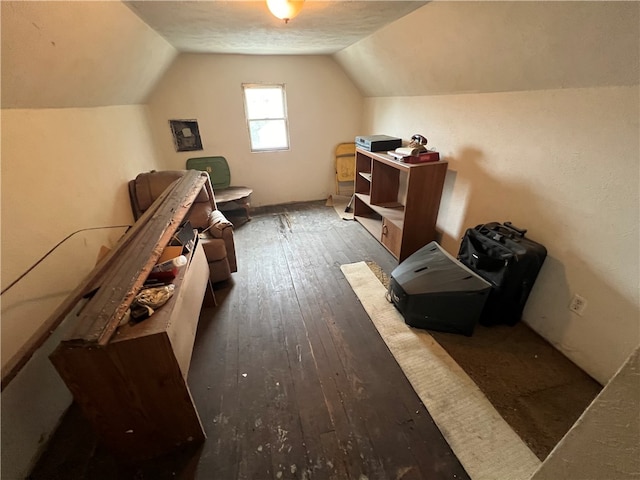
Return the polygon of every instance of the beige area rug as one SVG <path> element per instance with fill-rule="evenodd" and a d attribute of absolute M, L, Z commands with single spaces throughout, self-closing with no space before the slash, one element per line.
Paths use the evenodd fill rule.
<path fill-rule="evenodd" d="M 466 471 L 473 480 L 525 480 L 530 478 L 541 462 L 505 421 L 473 381 L 434 339 L 428 332 L 411 328 L 406 325 L 401 315 L 385 297 L 386 289 L 364 261 L 341 266 L 342 271 L 386 344 Z"/>
<path fill-rule="evenodd" d="M 327 200 L 326 203 L 327 206 L 332 206 L 340 217 L 346 220 L 353 220 L 354 218 L 352 208 L 350 212 L 345 212 L 345 208 L 346 209 L 351 199 L 351 196 L 334 195 L 330 195 Z"/>

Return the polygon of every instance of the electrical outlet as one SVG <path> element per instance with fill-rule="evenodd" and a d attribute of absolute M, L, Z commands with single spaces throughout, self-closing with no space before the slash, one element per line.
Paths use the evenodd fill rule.
<path fill-rule="evenodd" d="M 575 293 L 569 306 L 570 310 L 580 316 L 582 316 L 587 306 L 587 302 L 585 298 Z"/>

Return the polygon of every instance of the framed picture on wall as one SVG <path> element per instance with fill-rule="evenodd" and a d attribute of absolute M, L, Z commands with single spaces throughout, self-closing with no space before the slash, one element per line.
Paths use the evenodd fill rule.
<path fill-rule="evenodd" d="M 170 125 L 173 136 L 175 148 L 177 152 L 186 151 L 202 150 L 203 149 L 197 120 L 169 120 Z"/>

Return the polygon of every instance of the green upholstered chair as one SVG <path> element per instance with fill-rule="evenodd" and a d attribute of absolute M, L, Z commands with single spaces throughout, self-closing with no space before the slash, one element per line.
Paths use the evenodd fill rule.
<path fill-rule="evenodd" d="M 240 209 L 244 209 L 248 220 L 250 220 L 250 197 L 253 191 L 251 188 L 231 185 L 231 175 L 228 163 L 225 157 L 221 156 L 212 156 L 208 157 L 197 157 L 188 159 L 186 163 L 186 168 L 205 171 L 209 174 L 217 206 L 222 211 L 226 211 Z"/>

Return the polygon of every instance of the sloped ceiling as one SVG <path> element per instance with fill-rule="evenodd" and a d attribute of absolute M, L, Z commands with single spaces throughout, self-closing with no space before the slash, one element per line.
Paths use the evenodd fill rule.
<path fill-rule="evenodd" d="M 425 1 L 325 1 L 307 0 L 300 15 L 286 25 L 268 12 L 265 1 L 153 1 L 135 2 L 75 1 L 1 1 L 2 108 L 54 108 L 138 104 L 143 103 L 153 87 L 179 52 L 267 54 L 330 54 L 358 41 L 385 25 L 424 5 Z"/>
<path fill-rule="evenodd" d="M 411 96 L 539 90 L 551 89 L 638 85 L 640 56 L 640 2 L 542 2 L 463 2 L 435 1 L 379 30 L 374 34 L 339 52 L 334 56 L 366 97 Z"/>
<path fill-rule="evenodd" d="M 332 54 L 365 96 L 413 96 L 473 92 L 492 92 L 639 84 L 640 2 L 570 2 L 330 1 L 307 0 L 301 14 L 286 25 L 270 15 L 263 1 L 72 1 L 1 1 L 1 108 L 55 108 L 142 104 L 179 52 L 267 54 Z"/>
<path fill-rule="evenodd" d="M 2 70 L 2 108 L 55 108 L 134 104 L 141 103 L 156 82 L 179 52 L 137 17 L 122 3 L 109 1 L 99 2 L 69 1 L 61 2 L 1 1 L 0 5 L 2 20 L 1 40 Z"/>

